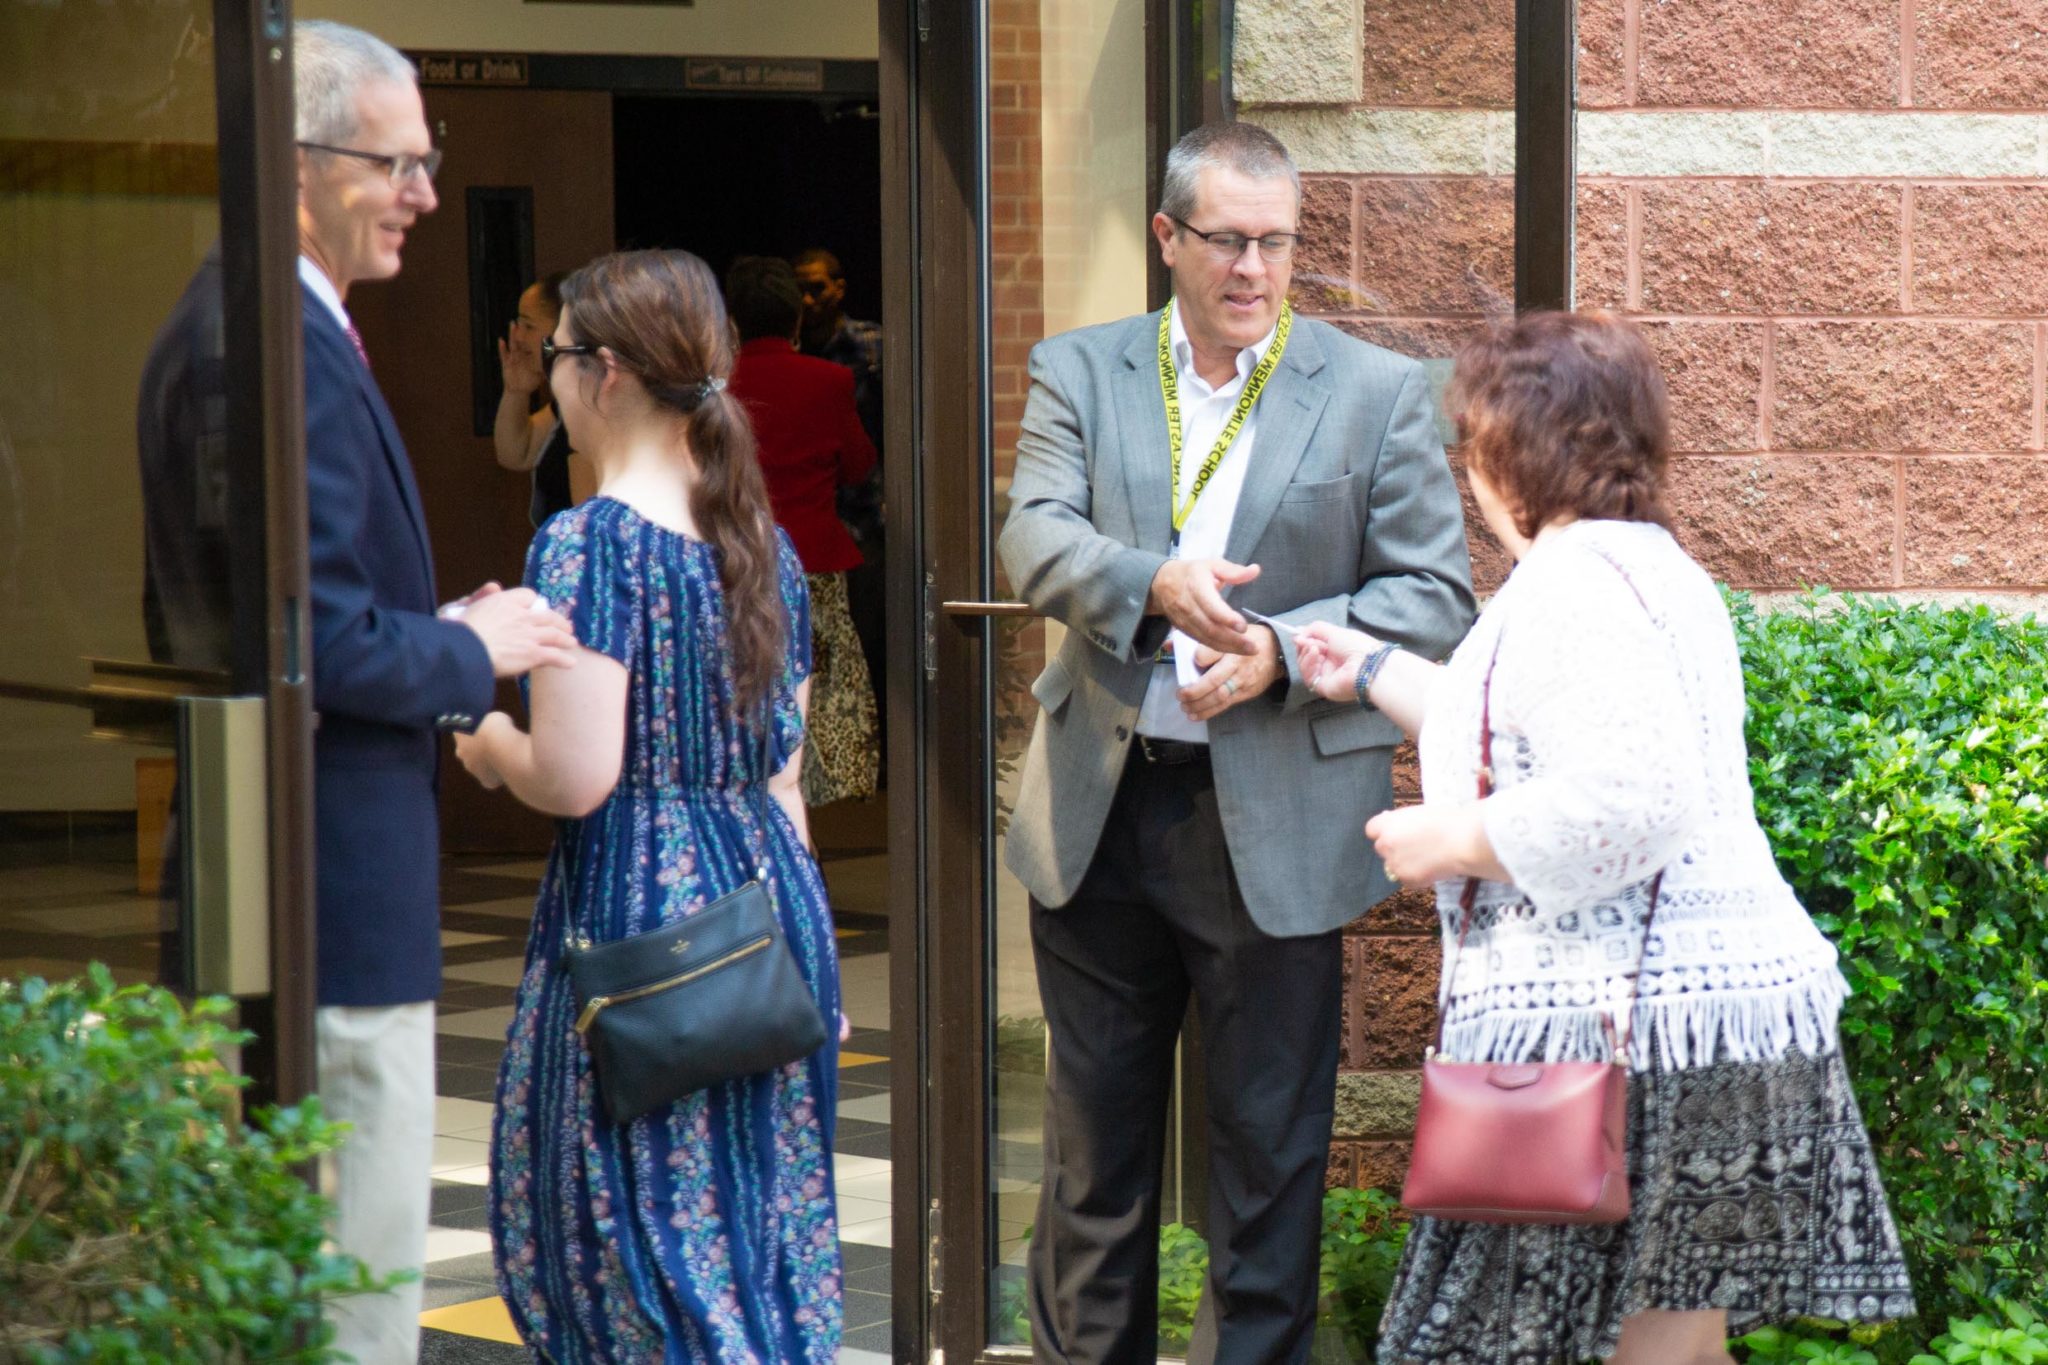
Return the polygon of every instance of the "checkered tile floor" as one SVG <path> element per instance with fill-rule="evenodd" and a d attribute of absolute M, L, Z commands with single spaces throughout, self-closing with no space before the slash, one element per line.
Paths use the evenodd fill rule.
<path fill-rule="evenodd" d="M 497 1296 L 490 1252 L 486 1198 L 491 1112 L 497 1069 L 523 959 L 539 860 L 452 859 L 443 876 L 444 989 L 439 1003 L 435 1181 L 428 1249 L 422 1360 L 429 1365 L 522 1365 L 528 1359 Z M 843 1049 L 836 1166 L 847 1310 L 845 1365 L 879 1365 L 889 1359 L 891 1206 L 888 1089 L 890 1081 L 885 855 L 863 849 L 848 856 L 826 855 L 824 864 L 838 929 L 846 1010 L 855 1029 Z"/>
<path fill-rule="evenodd" d="M 457 859 L 443 869 L 445 986 L 439 1002 L 435 1177 L 425 1296 L 423 1359 L 433 1365 L 523 1365 L 527 1359 L 495 1294 L 486 1204 L 489 1129 L 496 1074 L 522 961 L 540 860 Z M 888 1089 L 890 1080 L 886 868 L 879 804 L 856 809 L 845 829 L 816 828 L 840 936 L 843 991 L 854 1030 L 843 1054 L 837 1156 L 848 1326 L 842 1360 L 849 1365 L 886 1365 L 889 1351 L 890 1165 Z M 123 984 L 156 980 L 159 959 L 157 899 L 137 887 L 154 881 L 138 874 L 133 820 L 71 816 L 68 821 L 0 824 L 0 978 L 75 976 L 89 960 L 104 961 Z"/>

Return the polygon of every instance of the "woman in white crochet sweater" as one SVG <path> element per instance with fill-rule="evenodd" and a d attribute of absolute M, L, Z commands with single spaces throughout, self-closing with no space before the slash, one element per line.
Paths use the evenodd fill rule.
<path fill-rule="evenodd" d="M 1456 1061 L 1597 1060 L 1612 1055 L 1603 1019 L 1627 1008 L 1634 987 L 1629 1138 L 1633 1212 L 1619 1227 L 1513 1227 L 1421 1218 L 1414 1227 L 1383 1325 L 1381 1364 L 1540 1365 L 1602 1357 L 1627 1365 L 1727 1363 L 1726 1335 L 1799 1315 L 1874 1322 L 1912 1313 L 1911 1285 L 1840 1054 L 1836 1020 L 1846 989 L 1832 949 L 1782 880 L 1754 812 L 1744 744 L 1744 687 L 1733 631 L 1715 585 L 1673 540 L 1663 499 L 1669 430 L 1664 387 L 1640 331 L 1612 315 L 1525 316 L 1467 347 L 1449 394 L 1477 504 L 1517 564 L 1463 643 L 1440 667 L 1353 630 L 1313 625 L 1299 639 L 1303 670 L 1327 699 L 1377 706 L 1418 738 L 1425 803 L 1381 815 L 1366 827 L 1390 873 L 1408 886 L 1435 882 L 1445 933 L 1444 1054 Z M 1477 800 L 1482 695 L 1489 669 L 1494 794 Z M 1466 879 L 1479 878 L 1473 925 L 1449 986 Z"/>

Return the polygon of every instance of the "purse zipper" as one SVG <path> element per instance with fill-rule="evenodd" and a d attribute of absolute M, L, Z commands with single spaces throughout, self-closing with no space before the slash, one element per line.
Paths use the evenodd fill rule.
<path fill-rule="evenodd" d="M 711 962 L 669 978 L 612 995 L 596 995 L 586 1003 L 575 1024 L 575 1029 L 580 1035 L 587 1032 L 603 1009 L 612 1005 L 625 1003 L 676 988 L 726 966 L 754 955 L 772 946 L 774 938 L 765 936 Z"/>

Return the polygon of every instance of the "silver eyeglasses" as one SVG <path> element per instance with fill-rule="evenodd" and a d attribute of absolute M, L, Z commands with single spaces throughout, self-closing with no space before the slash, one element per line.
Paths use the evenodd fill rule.
<path fill-rule="evenodd" d="M 1202 240 L 1218 260 L 1234 261 L 1242 255 L 1248 243 L 1256 242 L 1261 257 L 1268 262 L 1279 263 L 1290 258 L 1299 240 L 1299 233 L 1268 233 L 1255 238 L 1239 232 L 1226 230 L 1209 232 L 1197 229 L 1177 216 L 1171 219 L 1181 228 Z"/>
<path fill-rule="evenodd" d="M 357 159 L 383 168 L 392 186 L 403 186 L 415 175 L 423 175 L 427 182 L 432 183 L 442 162 L 443 152 L 438 147 L 423 154 L 408 153 L 384 154 L 301 140 L 297 145 L 302 148 Z"/>

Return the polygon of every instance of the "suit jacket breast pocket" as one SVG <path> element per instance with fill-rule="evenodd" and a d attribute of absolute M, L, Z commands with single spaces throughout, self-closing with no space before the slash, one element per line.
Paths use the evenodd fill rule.
<path fill-rule="evenodd" d="M 1283 508 L 1295 505 L 1346 501 L 1354 496 L 1359 478 L 1358 474 L 1349 474 L 1333 479 L 1290 483 L 1282 493 L 1280 504 Z"/>

